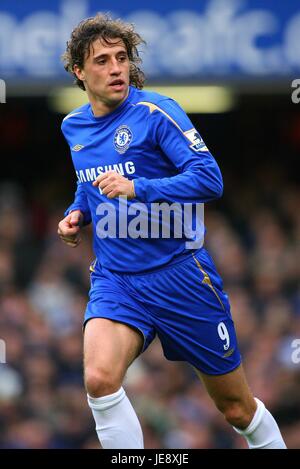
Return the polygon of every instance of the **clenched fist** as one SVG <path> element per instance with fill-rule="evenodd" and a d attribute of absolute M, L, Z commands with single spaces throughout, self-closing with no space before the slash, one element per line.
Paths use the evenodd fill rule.
<path fill-rule="evenodd" d="M 58 223 L 58 234 L 61 240 L 71 247 L 76 247 L 80 244 L 81 240 L 80 235 L 80 231 L 83 221 L 83 213 L 79 210 L 75 210 Z"/>
<path fill-rule="evenodd" d="M 134 185 L 133 181 L 126 178 L 117 172 L 115 171 L 108 171 L 103 174 L 97 177 L 95 181 L 93 182 L 93 186 L 101 188 L 102 194 L 106 195 L 109 199 L 114 198 L 120 196 L 126 196 L 129 200 L 135 197 Z"/>

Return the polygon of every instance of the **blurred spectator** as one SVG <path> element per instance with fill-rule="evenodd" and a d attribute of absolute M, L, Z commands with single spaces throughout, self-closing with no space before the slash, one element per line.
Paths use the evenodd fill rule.
<path fill-rule="evenodd" d="M 82 372 L 82 336 L 81 327 L 89 286 L 89 264 L 94 259 L 88 239 L 92 235 L 87 228 L 81 247 L 72 250 L 60 243 L 56 236 L 56 227 L 64 209 L 48 211 L 43 206 L 44 201 L 55 189 L 48 183 L 44 194 L 40 186 L 39 204 L 25 205 L 18 185 L 0 186 L 0 338 L 6 342 L 6 363 L 0 364 L 0 448 L 99 448 L 93 421 L 86 402 Z M 300 448 L 300 364 L 292 361 L 292 341 L 300 338 L 299 245 L 300 222 L 299 213 L 300 191 L 281 175 L 279 195 L 278 188 L 278 171 L 274 168 L 271 172 L 256 173 L 255 192 L 252 183 L 226 187 L 224 203 L 206 207 L 207 245 L 224 280 L 224 286 L 229 295 L 247 375 L 254 394 L 262 399 L 278 421 L 288 447 Z M 169 362 L 164 358 L 159 341 L 155 340 L 148 350 L 130 367 L 126 376 L 125 387 L 142 422 L 146 448 L 232 448 L 245 447 L 244 442 L 230 427 L 214 407 L 192 368 L 183 363 Z"/>

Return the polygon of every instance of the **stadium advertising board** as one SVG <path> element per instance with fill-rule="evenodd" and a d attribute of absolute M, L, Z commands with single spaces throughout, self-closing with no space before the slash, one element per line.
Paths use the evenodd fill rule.
<path fill-rule="evenodd" d="M 148 43 L 142 54 L 145 71 L 151 80 L 195 81 L 210 78 L 240 78 L 295 77 L 300 70 L 300 5 L 298 1 L 264 0 L 204 0 L 200 1 L 184 0 L 161 1 L 153 0 L 124 2 L 116 1 L 112 4 L 107 0 L 71 0 L 35 1 L 2 0 L 0 7 L 0 77 L 4 79 L 9 76 L 11 80 L 37 79 L 38 81 L 61 80 L 68 80 L 59 59 L 72 29 L 81 19 L 92 15 L 98 11 L 110 11 L 113 16 L 120 17 L 136 24 L 137 29 Z"/>

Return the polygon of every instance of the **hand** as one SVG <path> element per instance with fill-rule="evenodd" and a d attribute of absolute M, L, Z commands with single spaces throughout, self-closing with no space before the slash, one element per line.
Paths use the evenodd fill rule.
<path fill-rule="evenodd" d="M 81 240 L 80 235 L 80 230 L 82 225 L 83 219 L 83 213 L 79 210 L 75 210 L 58 223 L 58 234 L 61 240 L 71 247 L 76 247 L 80 244 Z"/>
<path fill-rule="evenodd" d="M 117 172 L 115 171 L 108 171 L 103 174 L 97 177 L 95 181 L 93 182 L 93 186 L 98 187 L 103 191 L 101 192 L 109 198 L 109 199 L 114 198 L 120 196 L 126 196 L 129 200 L 135 197 L 134 185 L 133 181 L 126 178 Z"/>

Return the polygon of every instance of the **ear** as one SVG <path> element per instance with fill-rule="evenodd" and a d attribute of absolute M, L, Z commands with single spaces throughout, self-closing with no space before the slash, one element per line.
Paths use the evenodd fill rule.
<path fill-rule="evenodd" d="M 84 71 L 80 68 L 79 67 L 76 63 L 73 68 L 73 70 L 76 76 L 79 80 L 84 81 L 85 79 L 85 75 Z"/>

